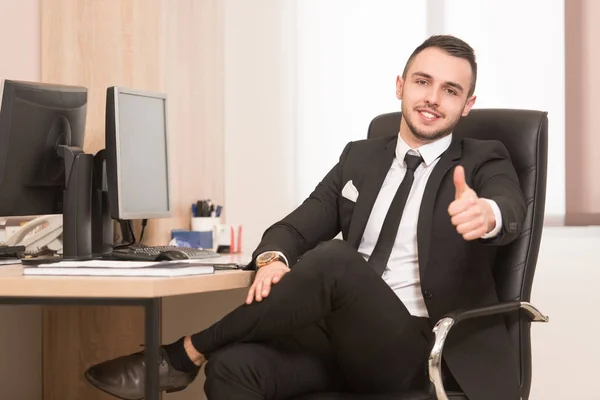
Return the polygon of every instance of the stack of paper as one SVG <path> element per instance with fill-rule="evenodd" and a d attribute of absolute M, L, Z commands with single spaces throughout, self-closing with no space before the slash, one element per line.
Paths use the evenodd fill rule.
<path fill-rule="evenodd" d="M 203 263 L 198 260 L 154 261 L 150 262 L 134 261 L 94 260 L 87 261 L 64 261 L 28 266 L 23 267 L 23 275 L 56 275 L 61 276 L 65 275 L 94 276 L 132 276 L 139 277 L 143 276 L 160 277 L 171 277 L 195 275 L 209 274 L 213 274 L 215 270 L 214 266 Z"/>
<path fill-rule="evenodd" d="M 13 257 L 0 257 L 0 265 L 8 265 L 21 264 L 21 260 L 19 258 Z"/>

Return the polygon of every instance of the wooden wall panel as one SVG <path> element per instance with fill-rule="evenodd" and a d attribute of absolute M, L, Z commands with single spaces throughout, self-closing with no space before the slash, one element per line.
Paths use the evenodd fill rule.
<path fill-rule="evenodd" d="M 42 80 L 46 82 L 80 85 L 87 87 L 89 91 L 86 137 L 84 148 L 86 152 L 93 153 L 104 147 L 104 128 L 106 88 L 113 85 L 120 85 L 147 90 L 160 91 L 164 90 L 164 57 L 161 46 L 164 29 L 161 6 L 161 0 L 42 0 Z"/>
<path fill-rule="evenodd" d="M 41 0 L 42 46 L 42 80 L 48 82 L 82 85 L 89 89 L 87 126 L 84 150 L 92 154 L 104 147 L 105 88 L 116 85 L 166 93 L 168 100 L 168 118 L 172 159 L 171 165 L 173 217 L 149 221 L 144 240 L 145 244 L 163 244 L 169 241 L 171 228 L 189 228 L 190 206 L 195 199 L 211 197 L 220 202 L 223 198 L 223 132 L 221 8 L 217 0 Z M 44 399 L 112 399 L 83 381 L 82 374 L 88 366 L 105 359 L 139 350 L 139 344 L 143 343 L 143 313 L 141 309 L 113 307 L 47 307 L 44 311 Z M 176 313 L 171 319 L 178 320 Z"/>
<path fill-rule="evenodd" d="M 224 57 L 223 34 L 223 0 L 167 0 L 167 17 L 166 82 L 168 93 L 178 94 L 170 97 L 170 129 L 176 131 L 173 151 L 177 156 L 174 180 L 180 201 L 177 205 L 176 214 L 181 226 L 187 226 L 189 220 L 191 203 L 199 198 L 211 198 L 220 203 L 224 202 L 224 130 L 223 69 Z M 180 296 L 162 301 L 162 337 L 165 342 L 174 341 L 182 336 L 205 328 L 244 301 L 246 290 L 242 289 L 234 291 L 211 293 L 193 296 Z M 165 395 L 164 400 L 204 400 L 202 373 L 187 390 Z"/>
<path fill-rule="evenodd" d="M 157 44 L 162 35 L 161 0 L 42 0 L 41 6 L 42 22 L 42 80 L 46 82 L 80 85 L 88 88 L 88 109 L 84 150 L 89 153 L 95 153 L 104 147 L 104 128 L 106 88 L 115 84 L 142 89 L 159 91 L 163 89 L 162 50 Z M 46 307 L 43 314 L 44 336 L 43 343 L 44 399 L 107 399 L 112 398 L 93 388 L 83 380 L 82 374 L 88 366 L 99 361 L 139 349 L 139 344 L 143 343 L 143 310 L 136 308 L 104 307 Z"/>
<path fill-rule="evenodd" d="M 174 140 L 173 151 L 175 155 L 173 180 L 176 193 L 175 218 L 169 222 L 161 221 L 152 222 L 161 228 L 156 232 L 161 234 L 175 227 L 189 228 L 192 202 L 202 198 L 211 198 L 221 204 L 224 200 L 224 141 L 223 22 L 223 0 L 165 0 L 167 35 L 166 58 L 166 85 L 169 96 L 169 126 Z"/>
<path fill-rule="evenodd" d="M 44 331 L 43 336 L 43 400 L 74 400 L 78 399 L 103 400 L 113 400 L 114 398 L 92 387 L 83 377 L 84 370 L 94 363 L 124 354 L 142 350 L 140 344 L 144 344 L 143 333 L 143 314 L 135 307 L 48 306 L 44 307 L 43 318 Z"/>

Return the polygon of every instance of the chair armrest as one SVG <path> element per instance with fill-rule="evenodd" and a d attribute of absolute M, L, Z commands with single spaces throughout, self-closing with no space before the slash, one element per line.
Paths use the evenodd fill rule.
<path fill-rule="evenodd" d="M 470 319 L 503 314 L 520 310 L 526 311 L 526 314 L 532 322 L 548 322 L 549 318 L 543 314 L 528 302 L 511 301 L 469 310 L 461 310 L 449 313 L 437 322 L 433 330 L 435 337 L 435 342 L 428 361 L 429 371 L 429 378 L 433 385 L 435 394 L 437 400 L 449 400 L 444 388 L 442 378 L 442 370 L 441 365 L 443 348 L 446 340 L 451 328 L 458 323 Z"/>

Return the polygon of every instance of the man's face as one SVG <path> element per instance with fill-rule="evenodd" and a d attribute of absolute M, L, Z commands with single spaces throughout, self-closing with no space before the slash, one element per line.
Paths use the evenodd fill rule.
<path fill-rule="evenodd" d="M 472 74 L 470 65 L 467 60 L 449 55 L 439 48 L 432 47 L 424 50 L 415 57 L 408 69 L 405 81 L 399 76 L 397 80 L 396 91 L 398 99 L 402 100 L 402 113 L 403 119 L 400 129 L 400 133 L 405 141 L 412 146 L 425 144 L 441 138 L 451 133 L 461 116 L 467 116 L 475 101 L 475 96 L 468 97 Z"/>

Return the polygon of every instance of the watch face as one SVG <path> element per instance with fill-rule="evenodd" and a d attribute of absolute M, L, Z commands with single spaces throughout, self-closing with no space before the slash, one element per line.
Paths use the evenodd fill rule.
<path fill-rule="evenodd" d="M 269 260 L 273 258 L 273 253 L 264 253 L 266 254 L 261 254 L 257 259 L 258 262 L 264 262 Z"/>
<path fill-rule="evenodd" d="M 257 257 L 257 261 L 256 262 L 258 266 L 263 266 L 271 263 L 281 258 L 279 256 L 277 253 L 270 251 L 272 252 L 267 252 Z"/>

